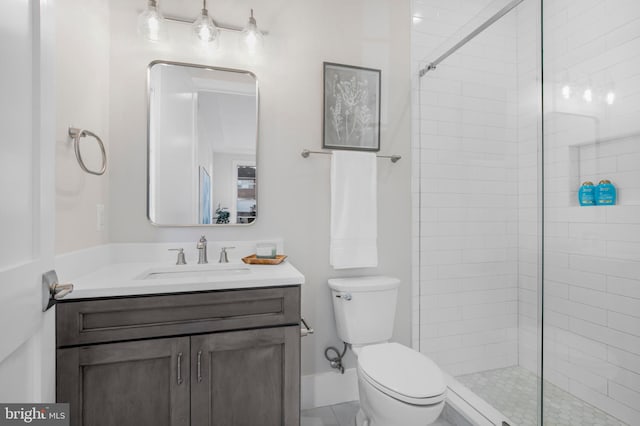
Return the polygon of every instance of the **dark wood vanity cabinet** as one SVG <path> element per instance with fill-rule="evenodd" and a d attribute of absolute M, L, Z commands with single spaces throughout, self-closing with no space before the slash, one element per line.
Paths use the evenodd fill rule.
<path fill-rule="evenodd" d="M 195 426 L 208 425 L 216 426 L 299 425 L 299 348 L 300 330 L 299 326 L 283 327 L 195 336 L 191 337 L 191 387 L 192 391 L 191 406 L 191 424 Z"/>
<path fill-rule="evenodd" d="M 300 383 L 300 286 L 107 299 L 70 301 L 58 304 L 56 313 L 57 337 L 57 402 L 70 402 L 71 424 L 79 426 L 197 425 L 242 426 L 299 425 Z"/>
<path fill-rule="evenodd" d="M 189 337 L 148 340 L 58 349 L 57 354 L 57 401 L 70 403 L 71 424 L 88 426 L 155 425 L 190 425 Z"/>

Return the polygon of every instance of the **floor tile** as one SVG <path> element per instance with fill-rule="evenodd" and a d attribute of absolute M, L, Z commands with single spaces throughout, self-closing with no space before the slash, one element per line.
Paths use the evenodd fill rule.
<path fill-rule="evenodd" d="M 481 372 L 457 377 L 458 380 L 514 422 L 519 426 L 537 426 L 538 400 L 538 380 L 537 375 L 521 367 L 517 366 Z M 626 424 L 550 383 L 545 382 L 544 409 L 544 423 L 556 426 L 591 425 L 622 426 Z"/>
<path fill-rule="evenodd" d="M 301 411 L 301 426 L 355 426 L 355 417 L 359 409 L 359 405 L 358 401 L 353 401 L 336 405 L 305 410 Z M 431 425 L 435 426 L 454 426 L 441 417 L 436 422 Z M 393 425 L 396 426 L 403 426 L 401 425 Z"/>
<path fill-rule="evenodd" d="M 340 426 L 355 426 L 355 418 L 357 413 L 359 409 L 359 405 L 358 401 L 352 401 L 354 402 L 349 402 L 332 406 L 332 408 Z"/>

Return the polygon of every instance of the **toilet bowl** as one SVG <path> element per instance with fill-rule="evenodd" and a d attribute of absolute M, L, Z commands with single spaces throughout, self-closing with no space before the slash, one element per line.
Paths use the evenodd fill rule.
<path fill-rule="evenodd" d="M 364 347 L 359 351 L 357 371 L 361 410 L 356 421 L 357 426 L 423 426 L 435 422 L 443 410 L 446 396 L 446 385 L 440 370 L 430 359 L 416 351 L 397 343 L 384 343 Z"/>
<path fill-rule="evenodd" d="M 376 276 L 332 279 L 328 282 L 331 289 L 338 334 L 344 342 L 349 343 L 358 360 L 357 370 L 360 407 L 356 420 L 357 426 L 426 426 L 436 421 L 445 406 L 446 386 L 441 370 L 432 360 L 417 351 L 397 343 L 389 342 L 393 328 L 397 291 L 400 281 L 394 278 Z"/>

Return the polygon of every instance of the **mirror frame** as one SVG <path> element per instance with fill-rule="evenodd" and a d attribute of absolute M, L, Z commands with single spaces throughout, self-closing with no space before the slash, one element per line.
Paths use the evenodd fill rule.
<path fill-rule="evenodd" d="M 260 113 L 259 108 L 259 84 L 257 76 L 252 71 L 238 69 L 219 67 L 197 64 L 178 62 L 163 60 L 153 60 L 147 67 L 147 117 L 146 136 L 147 142 L 146 146 L 147 150 L 146 193 L 147 191 L 146 204 L 146 215 L 148 222 L 157 227 L 176 227 L 180 228 L 193 227 L 247 227 L 255 224 L 259 216 L 259 172 L 258 168 L 260 123 L 259 118 Z M 203 69 L 217 71 L 231 72 L 251 76 L 255 80 L 256 96 L 256 133 L 255 137 L 256 151 L 256 180 L 255 184 L 256 216 L 252 222 L 244 224 L 235 223 L 223 224 L 172 224 L 158 223 L 153 221 L 150 216 L 150 164 L 151 158 L 150 154 L 151 142 L 150 138 L 151 118 L 151 68 L 158 64 L 171 65 Z"/>

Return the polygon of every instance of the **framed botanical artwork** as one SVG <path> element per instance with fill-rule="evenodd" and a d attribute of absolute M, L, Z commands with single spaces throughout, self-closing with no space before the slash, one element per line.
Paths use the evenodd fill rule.
<path fill-rule="evenodd" d="M 324 62 L 324 81 L 323 136 L 323 148 L 330 149 L 348 149 L 353 150 L 380 151 L 380 114 L 381 70 Z"/>

